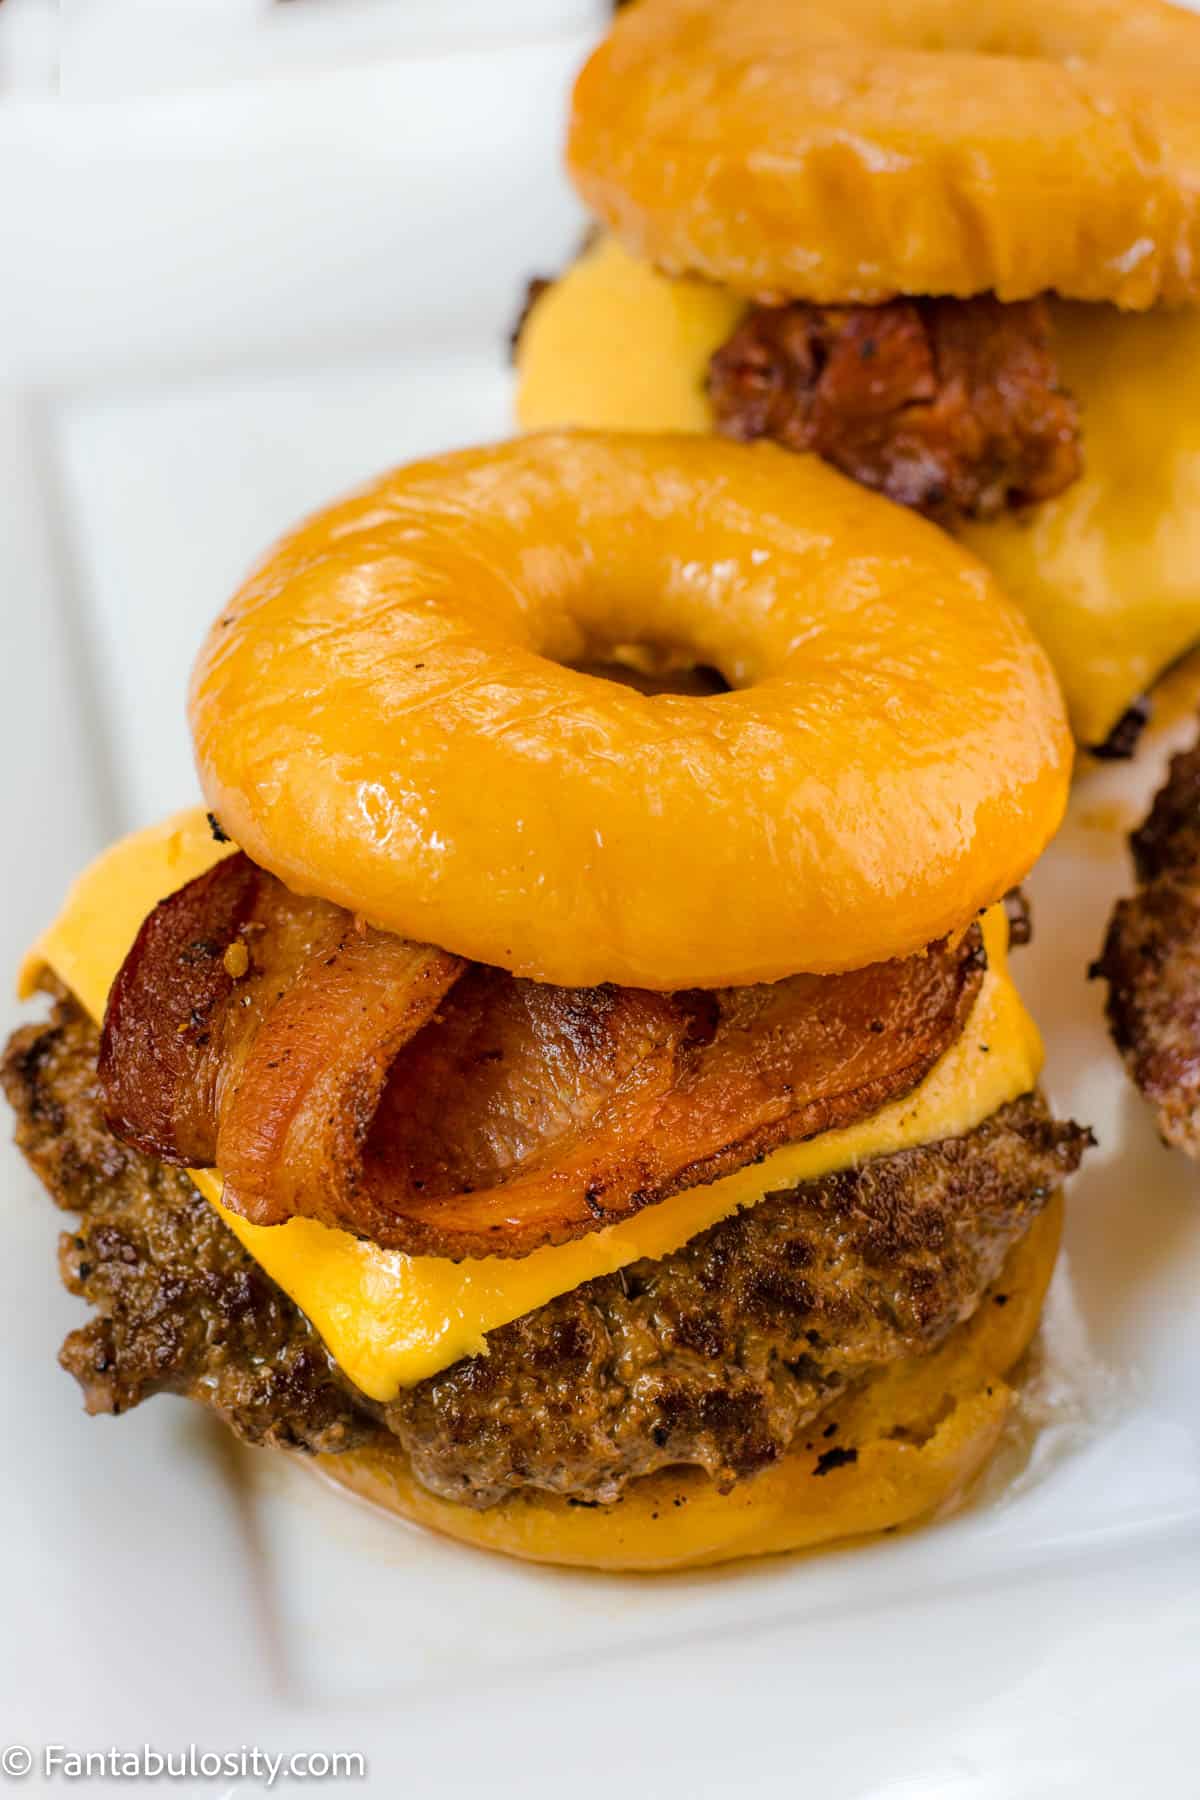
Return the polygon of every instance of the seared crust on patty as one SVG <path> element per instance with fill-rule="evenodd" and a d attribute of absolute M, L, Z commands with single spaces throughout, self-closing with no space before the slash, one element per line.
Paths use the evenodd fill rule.
<path fill-rule="evenodd" d="M 782 1456 L 802 1428 L 857 1380 L 898 1359 L 931 1350 L 974 1309 L 1010 1249 L 1081 1157 L 1090 1134 L 1052 1120 L 1040 1095 L 1030 1095 L 1002 1109 L 964 1137 L 900 1152 L 772 1196 L 708 1230 L 661 1261 L 642 1261 L 564 1295 L 489 1336 L 490 1355 L 469 1359 L 402 1395 L 384 1415 L 427 1487 L 484 1506 L 523 1484 L 599 1501 L 614 1500 L 627 1480 L 671 1465 L 699 1464 L 723 1490 Z"/>
<path fill-rule="evenodd" d="M 60 1235 L 59 1262 L 64 1285 L 96 1307 L 96 1316 L 65 1339 L 60 1362 L 80 1382 L 88 1412 L 120 1414 L 160 1391 L 190 1395 L 207 1403 L 245 1440 L 285 1448 L 332 1452 L 363 1442 L 372 1433 L 306 1319 L 247 1253 L 186 1175 L 129 1149 L 110 1133 L 102 1117 L 96 1067 L 98 1032 L 73 1001 L 63 999 L 48 1023 L 15 1032 L 0 1063 L 0 1080 L 17 1117 L 16 1142 L 58 1206 L 81 1215 L 77 1230 Z"/>
<path fill-rule="evenodd" d="M 63 1236 L 63 1278 L 97 1307 L 99 1316 L 67 1339 L 61 1359 L 82 1384 L 89 1411 L 121 1411 L 159 1390 L 183 1393 L 211 1405 L 247 1440 L 329 1453 L 393 1433 L 430 1489 L 474 1506 L 487 1506 L 526 1485 L 589 1502 L 613 1498 L 634 1477 L 669 1465 L 696 1464 L 725 1486 L 778 1459 L 805 1424 L 855 1381 L 895 1359 L 930 1349 L 973 1310 L 1012 1245 L 1081 1156 L 1089 1134 L 1053 1121 L 1037 1095 L 1015 1102 L 962 1138 L 890 1156 L 778 1195 L 713 1228 L 670 1256 L 586 1284 L 489 1336 L 490 1355 L 466 1359 L 380 1408 L 356 1390 L 337 1369 L 302 1313 L 261 1271 L 186 1177 L 116 1143 L 101 1121 L 95 1073 L 96 1028 L 66 999 L 48 1024 L 17 1032 L 3 1060 L 3 1082 L 18 1119 L 17 1142 L 58 1203 L 83 1214 L 78 1233 Z"/>
<path fill-rule="evenodd" d="M 1140 887 L 1135 895 L 1119 902 L 1114 910 L 1101 955 L 1090 972 L 1108 981 L 1107 1014 L 1111 1032 L 1134 1083 L 1153 1108 L 1163 1139 L 1193 1156 L 1200 1156 L 1200 744 L 1176 757 L 1144 823 L 1130 838 Z"/>

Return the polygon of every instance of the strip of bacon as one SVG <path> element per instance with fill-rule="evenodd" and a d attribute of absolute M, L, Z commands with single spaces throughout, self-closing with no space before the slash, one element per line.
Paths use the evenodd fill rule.
<path fill-rule="evenodd" d="M 239 853 L 224 860 L 159 904 L 145 921 L 111 989 L 101 1041 L 99 1071 L 108 1122 L 117 1137 L 163 1160 L 191 1167 L 220 1166 L 229 1204 L 257 1223 L 277 1224 L 298 1212 L 321 1216 L 324 1195 L 310 1191 L 327 1167 L 356 1168 L 391 1062 L 467 966 L 458 958 L 363 926 L 352 914 L 325 901 L 298 897 Z"/>
<path fill-rule="evenodd" d="M 745 442 L 765 436 L 791 449 L 813 451 L 864 485 L 942 519 L 993 516 L 1004 508 L 1042 502 L 1067 488 L 1082 467 L 1077 409 L 1058 379 L 1049 311 L 1043 299 L 1008 304 L 979 295 L 970 299 L 899 299 L 877 306 L 823 308 L 800 302 L 778 307 L 752 306 L 712 359 L 708 385 L 718 431 Z"/>
<path fill-rule="evenodd" d="M 916 956 L 833 977 L 798 976 L 768 987 L 667 994 L 609 987 L 575 990 L 534 983 L 372 930 L 327 902 L 301 899 L 237 854 L 164 901 L 146 921 L 110 995 L 99 1064 L 108 1117 L 116 1134 L 173 1163 L 221 1168 L 227 1204 L 260 1224 L 309 1215 L 405 1252 L 446 1257 L 521 1256 L 614 1223 L 680 1190 L 732 1172 L 777 1146 L 854 1122 L 915 1087 L 961 1029 L 983 974 L 979 931 Z"/>

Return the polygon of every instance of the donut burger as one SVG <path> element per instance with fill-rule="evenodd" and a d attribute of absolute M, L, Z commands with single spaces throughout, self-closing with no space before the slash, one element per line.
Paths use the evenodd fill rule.
<path fill-rule="evenodd" d="M 58 1204 L 79 1216 L 60 1241 L 63 1279 L 95 1309 L 61 1351 L 92 1413 L 119 1413 L 163 1390 L 201 1400 L 246 1441 L 304 1454 L 348 1489 L 455 1538 L 532 1559 L 613 1569 L 678 1567 L 818 1544 L 923 1518 L 959 1492 L 997 1444 L 1055 1258 L 1062 1186 L 1088 1135 L 1054 1119 L 1038 1090 L 1040 1043 L 1008 974 L 1006 900 L 1058 825 L 1070 776 L 1071 738 L 1048 659 L 985 569 L 943 533 L 808 456 L 711 437 L 554 433 L 404 467 L 304 524 L 275 548 L 214 623 L 195 669 L 189 712 L 205 806 L 120 842 L 85 873 L 26 964 L 22 985 L 51 993 L 52 1016 L 16 1033 L 3 1064 L 20 1146 Z M 671 691 L 691 669 L 718 671 L 720 692 Z"/>
<path fill-rule="evenodd" d="M 1158 0 L 909 0 L 641 0 L 624 10 L 577 80 L 570 123 L 568 168 L 597 225 L 584 255 L 535 299 L 518 340 L 521 424 L 711 431 L 810 452 L 960 534 L 1023 607 L 1056 666 L 1078 740 L 1109 755 L 1129 754 L 1147 713 L 1143 697 L 1162 670 L 1200 638 L 1200 19 Z"/>

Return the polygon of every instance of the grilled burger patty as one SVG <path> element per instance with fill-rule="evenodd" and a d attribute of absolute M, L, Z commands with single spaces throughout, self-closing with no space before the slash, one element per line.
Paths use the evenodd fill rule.
<path fill-rule="evenodd" d="M 1117 903 L 1094 974 L 1108 981 L 1107 1015 L 1112 1035 L 1133 1080 L 1154 1111 L 1163 1139 L 1193 1156 L 1200 1156 L 1200 745 L 1175 756 L 1145 821 L 1131 839 L 1139 887 L 1135 895 Z"/>
<path fill-rule="evenodd" d="M 60 1360 L 82 1385 L 89 1412 L 120 1412 L 159 1391 L 202 1399 L 248 1442 L 334 1453 L 394 1433 L 429 1489 L 481 1508 L 532 1485 L 590 1503 L 614 1499 L 627 1481 L 667 1465 L 698 1464 L 724 1488 L 780 1457 L 807 1423 L 857 1379 L 897 1358 L 928 1351 L 975 1308 L 1009 1250 L 1082 1155 L 1089 1133 L 1054 1121 L 1036 1094 L 1013 1103 L 963 1137 L 905 1152 L 777 1194 L 712 1228 L 673 1254 L 588 1283 L 489 1335 L 490 1355 L 465 1359 L 380 1407 L 343 1377 L 304 1316 L 260 1269 L 186 1177 L 117 1142 L 102 1121 L 96 1076 L 97 1029 L 65 996 L 48 1023 L 16 1032 L 3 1059 L 3 1085 L 17 1115 L 17 1142 L 59 1206 L 82 1215 L 77 1231 L 62 1235 L 59 1258 L 65 1285 L 94 1304 L 97 1316 L 66 1339 Z"/>

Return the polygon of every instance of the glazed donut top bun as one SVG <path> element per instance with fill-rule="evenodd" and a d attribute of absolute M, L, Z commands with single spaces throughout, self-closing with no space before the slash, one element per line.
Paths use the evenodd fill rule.
<path fill-rule="evenodd" d="M 686 0 L 642 0 L 623 14 L 582 71 L 575 92 L 567 160 L 586 204 L 639 256 L 671 274 L 699 274 L 755 299 L 872 303 L 900 294 L 996 295 L 1014 301 L 1051 289 L 1069 297 L 1135 308 L 1200 299 L 1200 19 L 1158 0 Z"/>
<path fill-rule="evenodd" d="M 707 437 L 548 433 L 402 467 L 284 538 L 213 626 L 194 675 L 190 715 L 204 794 L 222 826 L 252 859 L 297 892 L 331 899 L 398 935 L 561 986 L 713 987 L 852 968 L 917 950 L 962 925 L 1023 877 L 1059 824 L 1072 755 L 1062 702 L 1046 657 L 982 565 L 937 529 L 806 456 Z M 648 694 L 586 670 L 598 660 L 635 656 L 719 670 L 731 692 Z"/>

